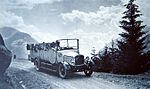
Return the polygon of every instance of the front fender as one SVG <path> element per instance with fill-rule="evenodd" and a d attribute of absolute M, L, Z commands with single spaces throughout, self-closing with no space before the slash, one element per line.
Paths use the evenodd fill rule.
<path fill-rule="evenodd" d="M 85 64 L 87 65 L 94 66 L 95 62 L 94 64 L 94 61 L 87 56 L 85 59 Z"/>
<path fill-rule="evenodd" d="M 71 68 L 72 67 L 68 64 L 70 63 L 64 62 L 63 61 L 63 66 L 64 66 L 66 70 L 70 70 Z"/>

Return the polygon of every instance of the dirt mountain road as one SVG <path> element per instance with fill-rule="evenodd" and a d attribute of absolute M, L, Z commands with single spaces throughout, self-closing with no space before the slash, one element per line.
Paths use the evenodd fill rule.
<path fill-rule="evenodd" d="M 109 82 L 101 78 L 97 78 L 96 76 L 100 73 L 95 73 L 90 77 L 86 77 L 83 72 L 79 73 L 76 73 L 69 76 L 68 79 L 61 79 L 61 78 L 56 75 L 58 74 L 48 71 L 50 72 L 44 71 L 40 72 L 36 71 L 33 64 L 27 60 L 17 60 L 13 61 L 10 68 L 9 69 L 9 76 L 10 76 L 13 83 L 14 84 L 12 84 L 15 89 L 127 89 L 122 86 L 116 85 L 111 82 Z"/>

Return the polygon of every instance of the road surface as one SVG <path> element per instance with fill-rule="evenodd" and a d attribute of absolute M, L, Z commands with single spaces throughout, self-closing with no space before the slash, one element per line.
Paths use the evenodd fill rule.
<path fill-rule="evenodd" d="M 48 71 L 48 72 L 44 70 L 45 71 L 40 72 L 36 71 L 34 65 L 30 62 L 27 60 L 17 60 L 13 61 L 10 68 L 9 69 L 9 73 L 8 75 L 10 76 L 12 84 L 15 89 L 126 89 L 125 86 L 123 86 L 115 84 L 112 82 L 107 81 L 102 78 L 98 78 L 96 77 L 100 74 L 99 73 L 95 73 L 90 77 L 86 77 L 83 72 L 79 73 L 72 74 L 66 79 L 61 79 L 61 78 L 56 75 L 58 74 Z"/>

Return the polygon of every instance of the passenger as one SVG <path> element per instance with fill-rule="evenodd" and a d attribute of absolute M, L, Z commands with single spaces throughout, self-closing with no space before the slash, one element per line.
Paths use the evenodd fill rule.
<path fill-rule="evenodd" d="M 60 42 L 58 41 L 56 41 L 56 46 L 60 47 Z"/>
<path fill-rule="evenodd" d="M 51 45 L 52 48 L 55 48 L 55 44 L 56 46 L 55 42 L 52 42 Z"/>
<path fill-rule="evenodd" d="M 58 41 L 56 41 L 56 49 L 59 50 L 60 50 L 60 42 Z"/>

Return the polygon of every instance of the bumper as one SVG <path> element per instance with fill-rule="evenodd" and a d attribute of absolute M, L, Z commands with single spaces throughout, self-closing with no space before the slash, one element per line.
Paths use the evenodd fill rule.
<path fill-rule="evenodd" d="M 72 72 L 81 72 L 87 69 L 89 67 L 85 64 L 80 64 L 82 65 L 70 65 L 71 69 L 69 70 Z"/>

